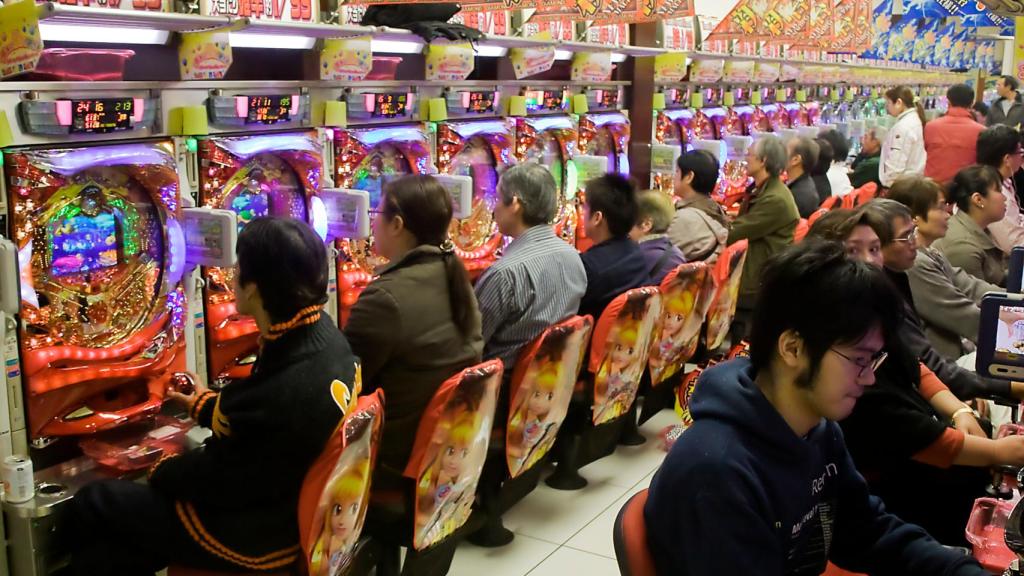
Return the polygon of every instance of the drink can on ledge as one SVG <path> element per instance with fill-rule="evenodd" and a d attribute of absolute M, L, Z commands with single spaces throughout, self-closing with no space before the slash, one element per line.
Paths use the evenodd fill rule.
<path fill-rule="evenodd" d="M 4 491 L 4 500 L 10 503 L 23 503 L 32 499 L 34 495 L 34 479 L 33 468 L 31 460 L 24 456 L 15 455 L 4 458 L 1 472 Z"/>

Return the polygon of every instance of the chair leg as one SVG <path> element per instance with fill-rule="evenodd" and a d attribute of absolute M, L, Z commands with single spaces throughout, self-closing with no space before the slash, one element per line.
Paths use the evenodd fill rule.
<path fill-rule="evenodd" d="M 558 460 L 555 472 L 544 481 L 548 486 L 557 490 L 569 491 L 582 489 L 587 485 L 588 481 L 579 474 L 579 456 L 581 440 L 581 436 L 576 434 L 559 439 L 557 448 L 558 454 Z"/>
<path fill-rule="evenodd" d="M 380 551 L 381 555 L 379 559 L 376 572 L 377 576 L 399 576 L 401 568 L 401 547 L 389 544 L 383 544 Z"/>
<path fill-rule="evenodd" d="M 506 472 L 504 459 L 496 458 L 490 458 L 486 464 L 478 486 L 479 506 L 473 513 L 482 516 L 482 523 L 481 527 L 467 536 L 469 542 L 480 547 L 493 548 L 504 546 L 511 543 L 515 539 L 515 534 L 503 525 L 501 510 L 501 494 L 502 482 Z"/>
<path fill-rule="evenodd" d="M 646 439 L 639 431 L 637 416 L 639 398 L 637 398 L 624 416 L 624 420 L 618 442 L 619 445 L 628 446 L 638 446 L 645 443 Z"/>

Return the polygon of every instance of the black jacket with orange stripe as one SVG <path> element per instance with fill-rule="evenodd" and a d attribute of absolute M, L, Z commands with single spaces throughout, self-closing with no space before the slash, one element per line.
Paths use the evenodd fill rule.
<path fill-rule="evenodd" d="M 299 535 L 297 519 L 298 499 L 304 476 L 340 422 L 347 399 L 334 396 L 346 396 L 356 377 L 356 357 L 333 321 L 325 314 L 266 342 L 250 378 L 229 385 L 220 393 L 207 392 L 198 398 L 191 411 L 200 425 L 214 429 L 214 435 L 199 449 L 157 462 L 150 473 L 150 486 L 175 500 L 178 517 L 188 533 L 208 552 L 248 570 L 268 570 L 281 568 L 294 562 L 299 549 Z M 339 395 L 339 386 L 331 387 L 335 379 L 347 385 Z"/>

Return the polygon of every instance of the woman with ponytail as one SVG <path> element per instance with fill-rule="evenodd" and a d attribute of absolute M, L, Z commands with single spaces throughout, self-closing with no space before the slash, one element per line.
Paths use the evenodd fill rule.
<path fill-rule="evenodd" d="M 888 188 L 901 176 L 921 176 L 924 172 L 927 157 L 924 144 L 923 128 L 926 121 L 923 106 L 910 90 L 904 86 L 897 86 L 885 92 L 887 112 L 896 119 L 886 138 L 881 151 L 879 174 L 879 178 L 883 187 Z"/>
<path fill-rule="evenodd" d="M 453 208 L 445 188 L 431 176 L 404 176 L 386 184 L 374 217 L 373 232 L 376 251 L 390 261 L 362 294 L 354 306 L 344 331 L 356 355 L 361 358 L 364 391 L 384 389 L 387 405 L 378 468 L 384 467 L 402 472 L 409 458 L 421 416 L 435 392 L 446 379 L 481 360 L 482 348 L 481 320 L 476 299 L 465 269 L 447 236 Z"/>

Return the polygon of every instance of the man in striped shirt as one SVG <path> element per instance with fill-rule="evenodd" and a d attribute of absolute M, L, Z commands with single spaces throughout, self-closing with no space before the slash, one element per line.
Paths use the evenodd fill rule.
<path fill-rule="evenodd" d="M 506 366 L 506 380 L 510 377 L 521 348 L 539 335 L 549 326 L 576 314 L 587 285 L 587 277 L 579 255 L 574 248 L 556 236 L 550 224 L 555 217 L 557 206 L 557 186 L 549 170 L 536 162 L 515 166 L 504 173 L 498 185 L 499 200 L 494 211 L 494 217 L 500 231 L 513 239 L 504 252 L 503 256 L 482 275 L 475 288 L 482 317 L 485 359 L 500 358 Z"/>

